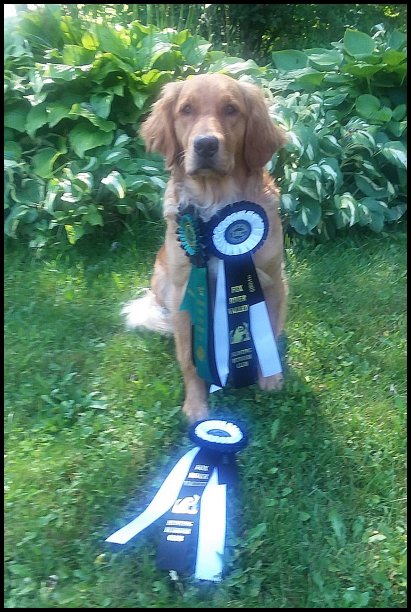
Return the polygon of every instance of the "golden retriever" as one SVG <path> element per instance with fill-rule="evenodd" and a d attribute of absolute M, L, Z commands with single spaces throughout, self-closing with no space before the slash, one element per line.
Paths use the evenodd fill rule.
<path fill-rule="evenodd" d="M 206 418 L 208 411 L 208 391 L 205 381 L 198 377 L 192 358 L 191 322 L 188 312 L 179 310 L 186 287 L 191 265 L 176 237 L 176 216 L 180 205 L 194 205 L 205 221 L 223 207 L 242 200 L 254 202 L 264 208 L 269 222 L 269 231 L 265 242 L 254 256 L 256 269 L 265 298 L 274 335 L 277 339 L 285 323 L 287 286 L 283 274 L 283 246 L 282 227 L 278 212 L 279 196 L 276 186 L 264 167 L 278 148 L 285 143 L 285 134 L 270 120 L 264 96 L 257 86 L 239 81 L 222 74 L 209 74 L 190 77 L 186 80 L 165 85 L 149 116 L 142 125 L 141 132 L 148 151 L 160 152 L 165 158 L 167 168 L 171 173 L 164 197 L 164 214 L 167 224 L 165 242 L 157 254 L 150 290 L 145 297 L 132 301 L 123 309 L 130 327 L 140 326 L 159 331 L 174 333 L 177 357 L 184 377 L 185 395 L 183 410 L 190 421 Z M 282 385 L 282 374 L 265 377 L 259 376 L 259 386 L 266 390 L 279 389 Z"/>

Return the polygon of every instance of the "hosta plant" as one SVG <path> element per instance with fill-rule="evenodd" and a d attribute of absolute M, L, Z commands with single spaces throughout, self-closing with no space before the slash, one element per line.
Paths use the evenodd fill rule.
<path fill-rule="evenodd" d="M 220 51 L 213 51 L 209 42 L 187 31 L 163 30 L 134 21 L 125 26 L 115 27 L 62 15 L 58 5 L 47 5 L 32 12 L 23 13 L 18 20 L 9 21 L 5 32 L 5 234 L 28 241 L 31 246 L 39 247 L 51 241 L 68 240 L 71 244 L 106 225 L 116 228 L 143 215 L 159 218 L 166 175 L 161 157 L 147 155 L 138 133 L 139 125 L 164 83 L 200 72 L 225 72 L 236 78 L 258 82 L 274 99 L 273 116 L 289 133 L 289 144 L 273 159 L 269 169 L 275 174 L 282 191 L 281 206 L 285 222 L 299 234 L 330 237 L 339 229 L 361 224 L 379 232 L 386 223 L 398 220 L 405 212 L 406 122 L 405 91 L 406 65 L 405 36 L 399 32 L 388 34 L 378 27 L 373 37 L 348 29 L 343 40 L 331 48 L 274 52 L 272 66 L 259 67 L 254 61 L 228 56 Z"/>
<path fill-rule="evenodd" d="M 46 5 L 32 13 L 24 13 L 18 21 L 7 23 L 5 42 L 5 230 L 7 236 L 27 238 L 32 246 L 41 246 L 50 240 L 66 238 L 72 243 L 106 223 L 118 223 L 122 219 L 131 219 L 139 214 L 158 216 L 165 175 L 161 157 L 147 156 L 142 142 L 137 135 L 140 122 L 165 82 L 205 69 L 224 54 L 210 51 L 211 45 L 201 38 L 192 36 L 188 31 L 160 30 L 136 21 L 121 27 L 77 21 L 62 15 L 57 5 Z"/>
<path fill-rule="evenodd" d="M 276 96 L 272 113 L 289 134 L 289 143 L 274 161 L 273 166 L 282 191 L 281 206 L 288 223 L 299 234 L 319 234 L 327 238 L 335 234 L 337 230 L 355 225 L 366 226 L 375 231 L 382 231 L 384 224 L 400 220 L 406 209 L 406 107 L 405 90 L 406 66 L 405 35 L 395 31 L 389 35 L 377 27 L 374 37 L 352 30 L 347 30 L 343 41 L 334 44 L 332 49 L 309 49 L 305 51 L 282 51 L 272 54 L 275 67 L 269 87 Z"/>

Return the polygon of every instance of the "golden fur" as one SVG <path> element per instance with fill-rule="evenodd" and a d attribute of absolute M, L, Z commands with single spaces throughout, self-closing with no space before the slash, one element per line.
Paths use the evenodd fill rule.
<path fill-rule="evenodd" d="M 255 86 L 221 74 L 196 75 L 183 82 L 170 83 L 165 86 L 149 117 L 142 126 L 141 133 L 148 150 L 163 153 L 171 175 L 165 192 L 164 213 L 167 224 L 165 242 L 157 255 L 151 286 L 148 309 L 160 308 L 165 318 L 169 312 L 171 324 L 168 328 L 174 333 L 177 356 L 185 382 L 185 398 L 183 410 L 191 421 L 207 417 L 208 408 L 206 384 L 198 377 L 192 360 L 191 337 L 191 325 L 188 313 L 179 310 L 187 282 L 191 264 L 176 239 L 176 215 L 180 204 L 191 204 L 197 207 L 202 217 L 207 220 L 218 210 L 229 204 L 243 200 L 255 202 L 265 209 L 269 222 L 269 233 L 263 246 L 254 256 L 257 271 L 265 296 L 274 333 L 277 338 L 283 328 L 286 314 L 286 283 L 283 276 L 283 241 L 281 224 L 278 213 L 278 191 L 264 167 L 274 153 L 285 141 L 285 136 L 271 121 L 262 92 Z M 282 375 L 275 375 L 267 378 L 260 377 L 259 384 L 263 390 L 279 389 L 282 384 Z M 155 325 L 142 322 L 135 325 L 144 325 L 155 329 Z"/>

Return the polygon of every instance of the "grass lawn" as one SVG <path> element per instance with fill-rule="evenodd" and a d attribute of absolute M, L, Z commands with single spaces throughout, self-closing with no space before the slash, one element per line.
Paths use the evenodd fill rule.
<path fill-rule="evenodd" d="M 134 607 L 159 608 L 276 608 L 405 608 L 405 329 L 406 237 L 404 231 L 346 239 L 316 246 L 298 243 L 287 246 L 287 267 L 290 285 L 289 313 L 287 331 L 289 340 L 287 384 L 281 393 L 264 394 L 255 387 L 213 395 L 214 415 L 231 415 L 245 421 L 251 444 L 239 455 L 240 485 L 231 503 L 225 578 L 219 585 L 197 583 L 190 577 L 175 583 L 155 567 L 156 529 L 150 528 L 124 548 L 103 543 L 105 538 L 144 509 L 174 461 L 190 447 L 186 434 L 187 425 L 180 410 L 183 388 L 172 340 L 155 334 L 126 332 L 120 314 L 121 305 L 146 284 L 163 231 L 159 225 L 145 225 L 122 236 L 115 245 L 105 238 L 65 251 L 51 249 L 39 255 L 8 247 L 5 266 L 6 528 L 6 608 L 130 608 Z"/>

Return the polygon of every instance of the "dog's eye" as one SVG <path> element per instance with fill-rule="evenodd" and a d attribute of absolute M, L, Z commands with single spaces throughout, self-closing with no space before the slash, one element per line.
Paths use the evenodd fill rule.
<path fill-rule="evenodd" d="M 233 105 L 231 104 L 227 104 L 224 108 L 224 113 L 227 115 L 231 116 L 237 114 L 238 112 L 237 108 Z"/>
<path fill-rule="evenodd" d="M 180 110 L 181 113 L 187 115 L 191 114 L 193 112 L 193 108 L 191 104 L 188 103 L 184 105 Z"/>

